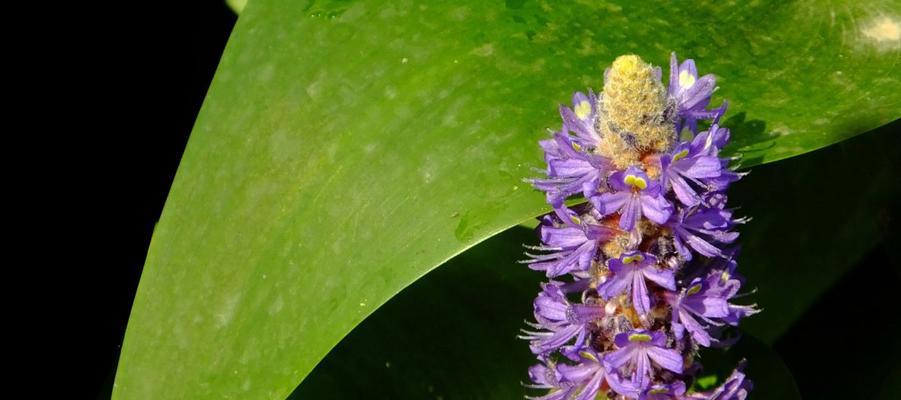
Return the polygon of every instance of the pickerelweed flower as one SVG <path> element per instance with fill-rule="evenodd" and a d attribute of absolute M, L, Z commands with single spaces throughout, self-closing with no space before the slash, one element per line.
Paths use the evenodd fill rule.
<path fill-rule="evenodd" d="M 553 282 L 543 285 L 544 290 L 539 294 L 534 303 L 534 313 L 537 323 L 531 326 L 539 331 L 524 331 L 523 339 L 530 340 L 533 353 L 538 354 L 548 353 L 560 349 L 572 339 L 577 338 L 563 353 L 571 356 L 581 350 L 589 334 L 590 324 L 604 315 L 603 305 L 595 304 L 571 304 L 567 299 L 560 285 Z"/>
<path fill-rule="evenodd" d="M 597 224 L 594 215 L 589 214 L 579 217 L 572 210 L 559 208 L 554 216 L 548 215 L 543 217 L 540 229 L 541 239 L 543 244 L 530 249 L 549 252 L 545 254 L 536 254 L 526 253 L 531 259 L 524 261 L 532 269 L 545 271 L 547 276 L 551 278 L 569 273 L 581 273 L 587 271 L 596 257 L 600 244 L 610 239 L 616 234 L 617 230 L 609 227 Z"/>
<path fill-rule="evenodd" d="M 746 221 L 727 206 L 727 188 L 744 175 L 729 168 L 732 159 L 719 155 L 730 139 L 730 131 L 719 124 L 727 105 L 709 109 L 716 83 L 713 75 L 699 76 L 693 59 L 680 62 L 672 55 L 668 88 L 661 82 L 661 71 L 633 55 L 620 56 L 604 74 L 603 92 L 574 93 L 571 107 L 561 106 L 562 127 L 540 143 L 547 166 L 542 177 L 527 180 L 544 193 L 553 211 L 539 219 L 540 246 L 531 246 L 524 263 L 548 277 L 534 303 L 534 322 L 521 334 L 540 363 L 529 368 L 530 388 L 545 390 L 533 399 L 649 399 L 694 399 L 739 400 L 745 398 L 752 385 L 744 373 L 744 360 L 724 383 L 709 391 L 693 390 L 694 374 L 701 370 L 697 352 L 702 348 L 727 346 L 733 342 L 722 334 L 759 310 L 753 305 L 737 304 L 744 281 L 736 272 L 737 227 Z"/>
<path fill-rule="evenodd" d="M 613 276 L 596 289 L 606 301 L 612 297 L 624 293 L 632 293 L 632 305 L 637 313 L 641 315 L 647 314 L 651 306 L 651 299 L 646 280 L 652 281 L 661 287 L 671 290 L 676 290 L 673 271 L 663 268 L 659 268 L 657 258 L 652 255 L 634 251 L 630 251 L 618 259 L 609 260 L 608 267 Z"/>
<path fill-rule="evenodd" d="M 590 197 L 590 201 L 602 215 L 609 215 L 619 211 L 620 216 L 619 221 L 619 227 L 630 232 L 642 216 L 658 224 L 666 222 L 672 212 L 672 208 L 668 201 L 663 197 L 661 185 L 647 176 L 643 171 L 636 167 L 631 166 L 625 170 L 612 173 L 607 181 L 609 186 L 610 190 L 595 196 Z"/>

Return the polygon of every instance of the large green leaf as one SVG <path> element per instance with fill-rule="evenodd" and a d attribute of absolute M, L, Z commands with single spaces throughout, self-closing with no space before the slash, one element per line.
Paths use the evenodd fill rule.
<path fill-rule="evenodd" d="M 253 0 L 242 13 L 200 114 L 152 243 L 128 327 L 113 394 L 117 398 L 284 398 L 342 336 L 387 299 L 436 266 L 474 244 L 543 210 L 542 197 L 521 183 L 541 161 L 535 142 L 559 124 L 555 109 L 576 89 L 601 86 L 602 68 L 620 53 L 635 52 L 655 63 L 665 63 L 670 49 L 697 59 L 703 72 L 716 72 L 732 110 L 736 149 L 746 154 L 745 165 L 775 160 L 830 144 L 898 117 L 900 89 L 891 72 L 900 55 L 889 1 L 815 3 L 763 1 L 729 8 L 724 4 L 642 4 L 630 2 L 408 1 L 398 2 Z"/>
<path fill-rule="evenodd" d="M 356 328 L 322 361 L 292 395 L 291 399 L 518 399 L 527 394 L 536 395 L 542 391 L 525 389 L 527 367 L 535 362 L 525 342 L 514 338 L 519 329 L 525 327 L 524 320 L 531 319 L 532 301 L 538 290 L 542 275 L 515 264 L 521 253 L 521 243 L 535 241 L 534 231 L 528 229 L 514 228 L 490 239 L 457 257 L 402 292 Z M 745 337 L 731 351 L 709 350 L 702 354 L 705 370 L 703 375 L 716 374 L 722 382 L 742 357 L 749 359 L 748 372 L 755 385 L 752 399 L 799 399 L 792 377 L 775 352 L 753 337 Z"/>

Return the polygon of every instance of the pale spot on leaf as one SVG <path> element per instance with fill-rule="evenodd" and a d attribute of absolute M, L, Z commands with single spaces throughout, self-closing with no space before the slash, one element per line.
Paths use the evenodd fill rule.
<path fill-rule="evenodd" d="M 882 50 L 896 50 L 901 48 L 901 22 L 888 16 L 881 16 L 874 19 L 869 23 L 862 25 L 860 30 L 865 40 L 878 48 Z"/>
<path fill-rule="evenodd" d="M 494 51 L 494 45 L 491 43 L 487 43 L 472 50 L 471 53 L 478 56 L 487 57 L 493 55 Z"/>

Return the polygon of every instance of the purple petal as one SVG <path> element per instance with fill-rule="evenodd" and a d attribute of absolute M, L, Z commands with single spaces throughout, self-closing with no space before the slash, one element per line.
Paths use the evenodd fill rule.
<path fill-rule="evenodd" d="M 605 300 L 623 293 L 628 289 L 632 279 L 631 278 L 634 273 L 630 272 L 626 272 L 628 273 L 616 274 L 611 278 L 598 287 L 598 293 L 602 295 Z"/>
<path fill-rule="evenodd" d="M 606 226 L 600 225 L 588 224 L 586 230 L 586 236 L 592 240 L 600 241 L 605 242 L 609 240 L 615 236 L 619 232 L 612 228 Z"/>
<path fill-rule="evenodd" d="M 705 76 L 698 78 L 691 87 L 684 91 L 680 105 L 679 107 L 687 110 L 696 108 L 698 106 L 705 106 L 701 102 L 709 101 L 711 93 L 716 85 L 715 79 L 713 75 L 705 75 Z M 692 74 L 696 77 L 697 73 Z"/>
<path fill-rule="evenodd" d="M 648 347 L 646 350 L 648 356 L 660 366 L 675 373 L 681 373 L 683 369 L 683 359 L 680 353 L 676 350 L 657 347 Z"/>
<path fill-rule="evenodd" d="M 600 365 L 596 363 L 580 363 L 575 365 L 559 364 L 557 367 L 560 373 L 565 380 L 570 382 L 577 383 L 584 382 L 591 378 L 592 375 L 595 374 L 600 367 Z"/>
<path fill-rule="evenodd" d="M 574 322 L 583 323 L 587 323 L 592 322 L 604 316 L 604 309 L 602 306 L 594 304 L 574 304 L 570 306 L 571 315 L 571 319 L 574 319 Z"/>
<path fill-rule="evenodd" d="M 665 345 L 666 341 L 666 336 L 663 332 L 659 331 L 651 331 L 649 332 L 640 330 L 635 332 L 643 332 L 651 335 L 652 339 L 649 343 L 656 346 L 660 347 Z"/>
<path fill-rule="evenodd" d="M 627 171 L 617 171 L 610 175 L 607 180 L 608 184 L 613 190 L 618 192 L 630 190 L 630 186 L 625 183 L 624 180 Z"/>
<path fill-rule="evenodd" d="M 561 248 L 573 248 L 582 245 L 587 239 L 583 230 L 579 228 L 571 227 L 558 227 L 543 225 L 540 229 L 541 241 L 550 247 Z"/>
<path fill-rule="evenodd" d="M 692 253 L 685 244 L 679 234 L 676 234 L 673 239 L 674 246 L 681 257 L 688 261 L 692 260 Z"/>
<path fill-rule="evenodd" d="M 604 362 L 611 368 L 619 368 L 626 364 L 633 358 L 633 353 L 637 350 L 631 346 L 626 346 L 622 348 L 614 351 L 612 351 L 607 353 L 604 358 Z"/>
<path fill-rule="evenodd" d="M 686 71 L 692 76 L 696 78 L 698 75 L 696 65 L 693 59 L 686 59 L 679 67 L 680 72 Z"/>
<path fill-rule="evenodd" d="M 612 390 L 617 393 L 630 398 L 637 398 L 642 390 L 632 383 L 633 382 L 623 380 L 619 375 L 613 372 L 608 372 L 606 375 L 607 381 Z"/>
<path fill-rule="evenodd" d="M 661 269 L 654 267 L 647 267 L 642 270 L 642 275 L 646 278 L 663 287 L 670 290 L 675 290 L 675 283 L 673 271 L 666 269 Z"/>
<path fill-rule="evenodd" d="M 642 214 L 642 202 L 633 195 L 628 195 L 628 200 L 622 208 L 622 213 L 620 217 L 619 225 L 623 230 L 630 231 L 635 225 Z"/>
<path fill-rule="evenodd" d="M 597 393 L 603 380 L 605 374 L 602 368 L 593 376 L 582 390 L 576 400 L 590 400 L 595 399 Z"/>
<path fill-rule="evenodd" d="M 683 239 L 686 240 L 687 244 L 701 254 L 709 257 L 713 257 L 721 255 L 721 250 L 717 247 L 707 241 L 706 241 L 699 236 L 686 232 Z"/>
<path fill-rule="evenodd" d="M 678 81 L 679 67 L 675 51 L 674 53 L 672 51 L 670 59 L 670 75 L 669 79 L 668 92 L 671 96 L 675 96 L 675 94 L 678 88 Z"/>
<path fill-rule="evenodd" d="M 678 199 L 687 206 L 694 206 L 700 203 L 701 200 L 693 188 L 680 176 L 674 174 L 668 179 Z"/>
<path fill-rule="evenodd" d="M 650 308 L 650 301 L 643 274 L 638 273 L 633 274 L 632 293 L 632 297 L 633 305 L 637 313 L 642 315 L 647 314 Z"/>
<path fill-rule="evenodd" d="M 592 203 L 597 211 L 602 215 L 609 215 L 618 211 L 624 207 L 625 205 L 632 197 L 631 193 L 625 192 L 617 192 L 613 193 L 607 192 L 591 198 Z"/>
<path fill-rule="evenodd" d="M 700 156 L 681 160 L 679 162 L 680 171 L 686 176 L 693 178 L 711 178 L 719 176 L 722 170 L 722 165 L 720 161 L 717 157 L 707 156 Z"/>
<path fill-rule="evenodd" d="M 528 373 L 532 381 L 538 385 L 549 388 L 557 386 L 559 382 L 559 375 L 555 370 L 547 368 L 544 364 L 537 364 L 528 368 Z"/>
<path fill-rule="evenodd" d="M 707 347 L 709 347 L 711 343 L 711 336 L 706 331 L 705 327 L 700 324 L 697 320 L 686 311 L 680 310 L 678 313 L 682 326 L 692 334 L 692 338 L 700 345 Z"/>
<path fill-rule="evenodd" d="M 643 390 L 649 385 L 650 381 L 649 377 L 651 370 L 650 362 L 648 358 L 647 349 L 642 349 L 636 352 L 638 353 L 635 359 L 636 364 L 635 375 L 633 375 L 633 382 L 637 383 L 639 387 Z"/>
<path fill-rule="evenodd" d="M 533 353 L 539 354 L 554 350 L 564 345 L 577 335 L 583 328 L 577 325 L 568 325 L 554 332 L 549 336 L 542 337 L 533 341 L 532 348 Z"/>
<path fill-rule="evenodd" d="M 672 212 L 671 206 L 668 201 L 667 202 L 663 196 L 652 197 L 647 195 L 641 195 L 641 206 L 643 215 L 650 220 L 658 224 L 663 224 L 667 222 Z"/>
<path fill-rule="evenodd" d="M 729 314 L 728 303 L 725 298 L 702 295 L 689 296 L 682 304 L 705 317 L 712 318 L 720 318 L 725 317 Z"/>

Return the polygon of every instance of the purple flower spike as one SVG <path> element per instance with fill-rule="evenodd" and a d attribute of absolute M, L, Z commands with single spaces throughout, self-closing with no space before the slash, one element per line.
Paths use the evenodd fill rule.
<path fill-rule="evenodd" d="M 551 138 L 539 142 L 546 162 L 546 176 L 528 181 L 544 193 L 554 212 L 542 217 L 538 229 L 541 242 L 523 263 L 553 279 L 544 284 L 534 303 L 534 321 L 522 335 L 540 363 L 528 369 L 535 388 L 545 390 L 544 397 L 528 397 L 540 400 L 593 400 L 601 397 L 620 400 L 743 400 L 751 388 L 740 364 L 728 381 L 714 390 L 688 393 L 686 385 L 703 368 L 696 353 L 699 347 L 727 347 L 741 336 L 727 333 L 744 318 L 759 312 L 755 305 L 734 305 L 744 281 L 736 272 L 737 228 L 746 219 L 734 217 L 726 196 L 729 186 L 744 175 L 729 168 L 734 159 L 719 156 L 730 141 L 730 130 L 719 126 L 728 104 L 708 110 L 716 83 L 714 75 L 699 76 L 693 59 L 680 63 L 672 53 L 668 89 L 661 80 L 661 70 L 635 55 L 619 56 L 604 73 L 604 91 L 597 94 L 590 90 L 573 94 L 571 106 L 560 105 L 562 127 Z M 569 208 L 566 201 L 581 195 L 587 202 Z M 698 132 L 700 120 L 710 120 L 709 129 Z"/>
<path fill-rule="evenodd" d="M 570 210 L 558 209 L 556 218 L 548 215 L 543 218 L 539 229 L 544 246 L 536 247 L 532 249 L 552 252 L 545 254 L 527 254 L 531 259 L 522 262 L 529 265 L 530 269 L 545 271 L 547 277 L 551 278 L 573 272 L 587 271 L 597 253 L 599 244 L 609 239 L 616 234 L 615 230 L 607 227 L 589 222 L 577 216 Z"/>
<path fill-rule="evenodd" d="M 614 342 L 618 350 L 607 353 L 604 359 L 609 369 L 616 369 L 625 373 L 632 372 L 632 382 L 642 390 L 649 386 L 653 373 L 652 361 L 657 365 L 663 368 L 676 373 L 683 373 L 683 357 L 678 351 L 666 347 L 666 338 L 663 332 L 655 331 L 636 330 L 631 332 L 616 335 Z"/>
<path fill-rule="evenodd" d="M 680 133 L 684 126 L 688 126 L 693 133 L 697 133 L 697 121 L 701 119 L 711 119 L 722 114 L 724 110 L 706 110 L 716 85 L 715 78 L 711 73 L 699 78 L 696 66 L 693 59 L 685 60 L 680 66 L 675 53 L 671 53 L 670 78 L 668 90 L 669 95 L 676 101 L 676 114 L 680 119 L 676 126 L 676 132 Z"/>
<path fill-rule="evenodd" d="M 676 289 L 673 271 L 658 268 L 656 257 L 650 254 L 634 251 L 624 254 L 620 259 L 610 259 L 608 263 L 609 268 L 615 275 L 598 287 L 598 292 L 606 299 L 624 293 L 631 292 L 633 306 L 638 314 L 647 314 L 651 305 L 647 285 L 645 280 L 649 280 L 671 291 Z"/>
<path fill-rule="evenodd" d="M 534 354 L 542 355 L 561 348 L 576 337 L 575 344 L 566 347 L 565 352 L 570 355 L 574 354 L 581 350 L 589 333 L 592 323 L 605 315 L 603 306 L 596 304 L 571 304 L 566 298 L 564 293 L 559 284 L 554 282 L 542 285 L 543 290 L 536 299 L 534 303 L 534 315 L 538 324 L 531 325 L 541 331 L 523 331 L 524 335 L 519 338 L 531 341 L 530 348 Z"/>
<path fill-rule="evenodd" d="M 658 224 L 664 224 L 672 213 L 672 205 L 663 197 L 661 187 L 659 183 L 651 179 L 641 170 L 633 166 L 624 171 L 613 173 L 608 180 L 608 185 L 612 188 L 613 192 L 606 192 L 590 198 L 593 205 L 602 215 L 608 215 L 620 211 L 620 218 L 619 227 L 630 232 L 642 216 Z"/>

